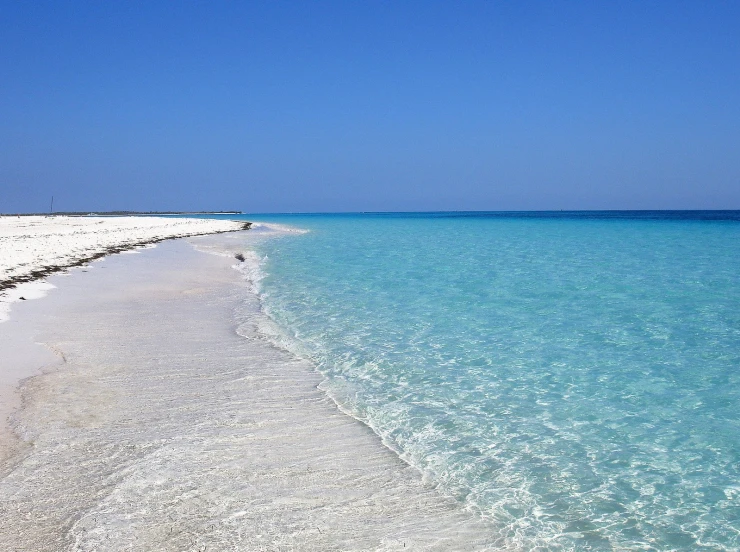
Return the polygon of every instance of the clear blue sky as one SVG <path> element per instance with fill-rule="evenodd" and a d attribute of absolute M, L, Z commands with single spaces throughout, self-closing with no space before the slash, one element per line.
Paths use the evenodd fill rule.
<path fill-rule="evenodd" d="M 28 2 L 0 0 L 0 212 L 45 211 L 53 194 L 58 210 L 238 209 L 247 212 L 425 210 L 740 208 L 740 1 L 627 1 L 615 2 L 491 1 L 181 2 L 107 1 Z"/>

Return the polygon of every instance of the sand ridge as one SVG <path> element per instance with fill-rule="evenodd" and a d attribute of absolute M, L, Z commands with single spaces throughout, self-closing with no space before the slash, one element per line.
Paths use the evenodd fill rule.
<path fill-rule="evenodd" d="M 37 271 L 56 266 L 69 266 L 75 262 L 114 248 L 126 248 L 171 238 L 232 231 L 245 229 L 249 224 L 242 221 L 145 216 L 107 217 L 31 216 L 0 216 L 0 290 L 8 286 L 7 281 L 25 281 Z"/>
<path fill-rule="evenodd" d="M 0 216 L 0 321 L 7 317 L 8 303 L 35 295 L 41 290 L 29 288 L 20 293 L 11 291 L 19 285 L 36 281 L 52 273 L 97 259 L 109 254 L 116 253 L 140 246 L 174 238 L 242 230 L 249 228 L 250 223 L 242 221 L 171 217 L 137 216 L 114 217 L 26 216 Z"/>

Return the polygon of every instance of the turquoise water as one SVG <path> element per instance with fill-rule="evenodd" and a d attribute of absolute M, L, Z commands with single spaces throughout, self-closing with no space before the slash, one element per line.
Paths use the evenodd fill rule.
<path fill-rule="evenodd" d="M 377 215 L 246 217 L 284 223 L 310 232 L 265 240 L 256 246 L 265 276 L 258 285 L 265 310 L 275 322 L 284 345 L 313 360 L 326 377 L 325 388 L 343 409 L 366 422 L 404 459 L 421 470 L 429 481 L 496 525 L 499 542 L 528 550 L 736 550 L 740 548 L 740 226 L 737 215 L 623 215 L 534 214 L 515 216 Z"/>

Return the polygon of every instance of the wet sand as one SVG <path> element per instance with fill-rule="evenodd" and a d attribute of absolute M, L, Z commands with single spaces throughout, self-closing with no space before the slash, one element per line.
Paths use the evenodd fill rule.
<path fill-rule="evenodd" d="M 200 253 L 182 239 L 131 255 L 115 255 L 93 264 L 91 269 L 49 278 L 58 288 L 43 299 L 17 304 L 8 323 L 0 324 L 2 367 L 26 358 L 26 368 L 47 373 L 23 381 L 23 407 L 13 415 L 12 426 L 19 438 L 5 441 L 7 453 L 0 466 L 0 543 L 12 550 L 491 550 L 489 527 L 453 500 L 442 496 L 383 444 L 366 426 L 344 414 L 317 387 L 321 380 L 311 364 L 274 347 L 256 332 L 261 316 L 258 300 L 234 265 L 233 257 Z M 190 239 L 202 246 L 238 251 L 240 233 Z M 24 342 L 26 352 L 11 358 L 5 345 Z"/>
<path fill-rule="evenodd" d="M 179 237 L 239 231 L 250 227 L 251 223 L 244 221 L 179 217 L 133 216 L 115 217 L 79 216 L 0 216 L 0 323 L 4 323 L 0 332 L 0 458 L 6 456 L 12 441 L 6 421 L 11 412 L 20 406 L 20 395 L 17 391 L 20 380 L 38 374 L 62 360 L 59 354 L 54 355 L 50 349 L 36 346 L 28 322 L 34 316 L 10 319 L 10 312 L 28 300 L 42 298 L 55 286 L 43 278 L 78 267 L 85 271 L 89 263 L 113 253 L 128 252 L 139 247 Z M 22 309 L 27 313 L 34 307 L 26 306 Z M 44 316 L 44 310 L 36 311 L 38 316 Z"/>

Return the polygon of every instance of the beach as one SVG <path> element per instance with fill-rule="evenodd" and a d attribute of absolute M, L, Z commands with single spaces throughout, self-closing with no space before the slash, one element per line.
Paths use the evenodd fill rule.
<path fill-rule="evenodd" d="M 10 420 L 0 441 L 0 542 L 19 550 L 596 550 L 659 549 L 725 551 L 738 550 L 738 377 L 738 213 L 673 212 L 457 213 L 278 215 L 255 218 L 245 232 L 246 217 L 222 218 L 217 232 L 137 246 L 115 254 L 93 248 L 65 261 L 73 267 L 19 286 L 0 330 L 1 403 Z"/>
<path fill-rule="evenodd" d="M 85 267 L 46 278 L 56 288 L 43 299 L 16 302 L 0 328 L 3 372 L 23 362 L 9 377 L 22 380 L 10 420 L 13 433 L 4 437 L 0 485 L 0 542 L 16 550 L 472 550 L 492 548 L 487 524 L 442 494 L 386 446 L 369 428 L 341 411 L 319 387 L 323 379 L 311 363 L 275 346 L 257 331 L 265 322 L 258 297 L 235 255 L 244 252 L 241 231 L 165 242 L 132 254 L 106 256 Z M 137 237 L 130 242 L 140 244 L 148 238 Z"/>
<path fill-rule="evenodd" d="M 197 219 L 191 218 L 139 216 L 117 217 L 79 216 L 0 216 L 0 323 L 8 320 L 13 304 L 42 297 L 55 287 L 43 277 L 74 267 L 82 266 L 108 255 L 151 245 L 167 239 L 204 234 L 242 230 L 250 224 L 243 221 Z M 53 364 L 58 358 L 48 350 L 37 347 L 28 337 L 28 331 L 15 322 L 4 325 L 0 338 L 4 352 L 0 361 L 0 434 L 7 436 L 6 420 L 11 411 L 19 406 L 20 397 L 15 391 L 21 379 L 38 374 L 41 366 Z M 0 452 L 3 446 L 0 437 Z"/>
<path fill-rule="evenodd" d="M 179 217 L 132 216 L 125 217 L 71 216 L 0 216 L 0 291 L 8 290 L 22 283 L 33 282 L 49 274 L 111 254 L 173 238 L 232 231 L 248 228 L 249 223 L 229 220 L 214 220 Z M 8 296 L 0 296 L 0 303 L 8 303 Z"/>

